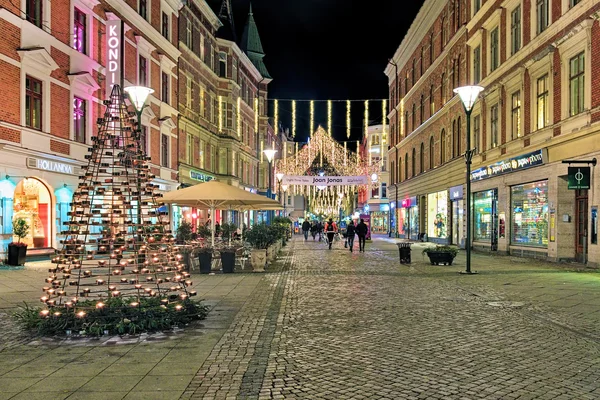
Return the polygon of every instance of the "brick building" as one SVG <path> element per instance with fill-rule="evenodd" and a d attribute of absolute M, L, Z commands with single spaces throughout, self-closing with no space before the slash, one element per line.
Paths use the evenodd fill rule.
<path fill-rule="evenodd" d="M 423 6 L 385 71 L 389 79 L 390 97 L 390 141 L 389 160 L 391 180 L 389 195 L 396 200 L 398 236 L 415 239 L 424 238 L 433 242 L 465 245 L 465 229 L 463 189 L 465 178 L 466 122 L 460 99 L 451 92 L 454 87 L 477 83 L 485 88 L 471 115 L 471 147 L 476 150 L 471 169 L 472 195 L 472 244 L 475 248 L 554 260 L 575 260 L 597 265 L 600 261 L 597 234 L 596 206 L 600 192 L 597 184 L 588 190 L 568 190 L 568 160 L 590 160 L 600 155 L 598 128 L 600 97 L 597 85 L 600 79 L 598 43 L 600 39 L 600 28 L 597 21 L 599 5 L 590 0 L 457 0 L 426 0 Z M 598 167 L 591 166 L 591 182 Z"/>
<path fill-rule="evenodd" d="M 179 168 L 180 180 L 183 185 L 191 185 L 214 179 L 257 193 L 266 189 L 265 163 L 261 162 L 261 150 L 265 143 L 271 143 L 266 109 L 267 87 L 271 79 L 261 59 L 264 55 L 251 9 L 240 43 L 236 43 L 233 24 L 227 19 L 222 21 L 208 2 L 204 0 L 194 0 L 185 3 L 180 12 L 180 23 L 179 30 L 181 57 L 179 61 L 179 109 L 181 113 L 179 124 Z M 182 217 L 188 221 L 195 214 L 201 224 L 209 219 L 207 210 L 181 209 L 175 208 L 176 220 Z M 236 212 L 229 216 L 238 222 L 252 224 L 255 220 L 255 212 L 247 212 L 238 218 Z M 219 222 L 227 216 L 220 210 L 214 218 Z M 215 3 L 213 7 L 220 7 Z"/>
<path fill-rule="evenodd" d="M 124 23 L 124 67 L 122 71 L 124 86 L 143 85 L 154 89 L 143 115 L 146 151 L 151 157 L 151 169 L 161 190 L 167 191 L 177 187 L 177 94 L 178 26 L 179 2 L 174 0 L 151 1 L 89 0 L 60 1 L 36 0 L 20 1 L 0 0 L 0 67 L 3 73 L 0 79 L 4 101 L 0 117 L 0 189 L 2 217 L 0 239 L 3 250 L 12 239 L 12 219 L 17 216 L 26 218 L 33 228 L 25 241 L 39 253 L 56 248 L 78 178 L 91 138 L 97 133 L 96 120 L 104 111 L 103 100 L 107 98 L 105 70 L 106 64 L 106 22 L 121 19 Z"/>

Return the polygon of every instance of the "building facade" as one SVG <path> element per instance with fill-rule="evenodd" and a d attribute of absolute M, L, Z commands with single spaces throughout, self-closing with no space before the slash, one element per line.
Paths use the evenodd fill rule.
<path fill-rule="evenodd" d="M 123 86 L 142 85 L 154 88 L 143 114 L 143 143 L 149 156 L 151 172 L 156 176 L 155 182 L 163 192 L 177 188 L 177 94 L 178 26 L 179 2 L 174 0 L 151 1 L 79 0 L 68 2 L 51 2 L 47 0 L 16 1 L 2 0 L 0 4 L 0 28 L 3 33 L 0 60 L 4 106 L 0 114 L 0 188 L 2 220 L 0 236 L 3 251 L 12 239 L 12 220 L 17 217 L 25 218 L 32 228 L 25 239 L 33 253 L 49 253 L 58 247 L 74 190 L 78 184 L 81 166 L 87 164 L 85 158 L 93 136 L 97 133 L 96 119 L 104 114 L 103 100 L 108 98 L 110 89 L 107 84 L 107 41 L 109 37 L 106 26 L 109 21 L 123 21 L 124 35 L 116 38 L 122 46 L 122 68 L 118 68 Z"/>
<path fill-rule="evenodd" d="M 386 142 L 387 132 L 387 127 L 381 124 L 368 126 L 368 134 L 363 137 L 361 144 L 360 153 L 367 156 L 371 165 L 380 165 L 378 172 L 373 174 L 370 178 L 373 183 L 368 188 L 359 190 L 358 195 L 358 206 L 363 214 L 368 214 L 370 217 L 370 228 L 372 233 L 389 233 L 392 227 L 393 220 L 390 216 L 391 205 L 388 196 L 388 188 L 389 182 L 387 146 Z"/>
<path fill-rule="evenodd" d="M 598 265 L 600 253 L 597 243 L 597 208 L 599 189 L 574 178 L 586 177 L 589 168 L 591 183 L 599 167 L 584 162 L 600 156 L 598 126 L 600 97 L 596 95 L 600 72 L 592 67 L 600 56 L 597 50 L 600 30 L 597 19 L 600 6 L 591 1 L 561 0 L 449 1 L 426 1 L 385 71 L 389 78 L 391 141 L 389 154 L 392 183 L 390 193 L 397 200 L 398 236 L 464 246 L 466 229 L 464 189 L 466 169 L 463 155 L 466 150 L 466 117 L 459 99 L 452 92 L 453 88 L 469 84 L 480 84 L 484 89 L 472 112 L 470 122 L 470 143 L 474 153 L 470 178 L 472 185 L 472 246 L 479 249 L 554 260 L 573 260 Z M 569 183 L 569 164 L 573 169 Z"/>

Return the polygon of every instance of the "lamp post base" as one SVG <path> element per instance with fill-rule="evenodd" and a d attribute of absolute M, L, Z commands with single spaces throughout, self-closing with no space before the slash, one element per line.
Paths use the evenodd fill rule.
<path fill-rule="evenodd" d="M 476 271 L 462 271 L 460 272 L 459 273 L 459 274 L 464 275 L 474 275 L 479 273 Z"/>

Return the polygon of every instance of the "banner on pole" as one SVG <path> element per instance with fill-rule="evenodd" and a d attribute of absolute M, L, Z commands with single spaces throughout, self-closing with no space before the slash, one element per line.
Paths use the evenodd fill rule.
<path fill-rule="evenodd" d="M 368 177 L 364 176 L 300 176 L 284 175 L 281 181 L 282 184 L 291 185 L 329 186 L 359 185 L 364 185 L 368 184 Z"/>

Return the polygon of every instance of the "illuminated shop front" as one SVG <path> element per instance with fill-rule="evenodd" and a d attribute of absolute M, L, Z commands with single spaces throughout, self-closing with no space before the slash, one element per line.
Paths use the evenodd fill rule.
<path fill-rule="evenodd" d="M 450 215 L 451 220 L 450 227 L 451 225 L 450 243 L 464 248 L 464 211 L 463 188 L 462 184 L 449 188 L 449 196 L 451 203 Z"/>
<path fill-rule="evenodd" d="M 427 199 L 427 231 L 428 239 L 433 242 L 438 242 L 436 239 L 444 239 L 448 238 L 448 192 L 445 190 L 439 192 L 428 194 Z M 447 243 L 446 239 L 440 242 Z"/>
<path fill-rule="evenodd" d="M 494 239 L 494 224 L 498 198 L 498 189 L 493 189 L 480 192 L 473 193 L 473 217 L 474 231 L 473 239 L 475 242 L 479 241 L 492 242 Z"/>
<path fill-rule="evenodd" d="M 418 197 L 414 196 L 409 198 L 404 199 L 401 204 L 402 206 L 399 212 L 398 230 L 401 238 L 407 238 L 413 240 L 419 240 L 419 208 L 417 198 Z"/>
<path fill-rule="evenodd" d="M 511 219 L 512 223 L 511 236 L 511 243 L 526 246 L 531 246 L 548 247 L 548 181 L 544 180 L 511 187 Z"/>
<path fill-rule="evenodd" d="M 46 248 L 51 246 L 53 230 L 52 223 L 52 201 L 50 192 L 46 186 L 40 181 L 34 178 L 26 178 L 19 182 L 16 186 L 14 195 L 12 220 L 24 219 L 30 228 L 28 234 L 21 240 L 31 248 Z M 17 241 L 16 237 L 12 240 Z"/>

